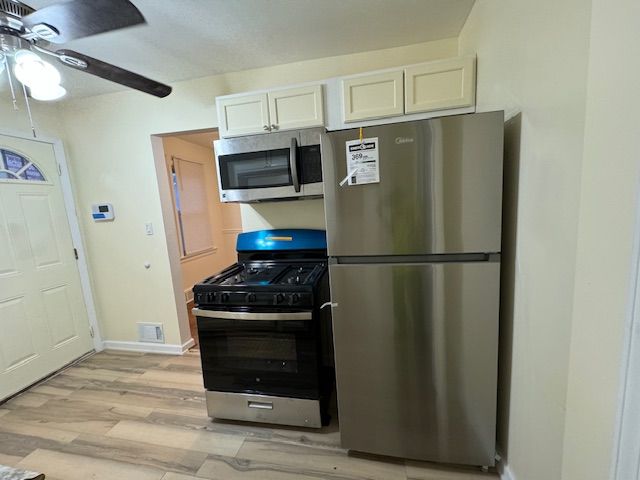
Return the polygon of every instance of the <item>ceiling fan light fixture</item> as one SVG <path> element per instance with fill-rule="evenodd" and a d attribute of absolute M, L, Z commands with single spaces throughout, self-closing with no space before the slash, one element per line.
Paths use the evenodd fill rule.
<path fill-rule="evenodd" d="M 26 49 L 19 49 L 13 54 L 15 63 L 17 64 L 21 64 L 38 61 L 41 61 L 40 57 L 36 54 L 30 50 Z"/>
<path fill-rule="evenodd" d="M 41 101 L 50 101 L 57 100 L 65 96 L 67 92 L 65 88 L 58 84 L 50 85 L 33 87 L 29 87 L 30 95 L 33 99 Z"/>
<path fill-rule="evenodd" d="M 36 54 L 28 50 L 19 50 L 14 55 L 14 74 L 19 81 L 30 88 L 44 88 L 55 85 L 59 85 L 61 81 L 61 76 L 58 70 L 51 64 L 43 60 Z"/>

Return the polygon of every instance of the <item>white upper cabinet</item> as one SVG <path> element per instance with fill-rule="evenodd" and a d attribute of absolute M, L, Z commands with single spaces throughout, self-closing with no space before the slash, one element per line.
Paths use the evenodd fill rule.
<path fill-rule="evenodd" d="M 285 88 L 216 97 L 220 137 L 230 137 L 250 135 L 305 128 L 326 126 L 330 131 L 400 121 L 416 120 L 445 115 L 469 113 L 475 111 L 476 67 L 476 56 L 467 56 L 432 61 L 420 64 L 394 67 L 383 70 L 327 79 L 310 84 L 294 85 Z"/>
<path fill-rule="evenodd" d="M 401 115 L 404 113 L 403 96 L 403 70 L 347 77 L 342 80 L 344 117 L 344 122 L 353 122 L 361 120 Z"/>
<path fill-rule="evenodd" d="M 405 68 L 405 114 L 473 106 L 475 101 L 475 57 L 459 57 L 451 59 L 435 61 Z"/>
<path fill-rule="evenodd" d="M 322 84 L 308 86 L 271 91 L 266 93 L 241 95 L 223 96 L 216 99 L 219 121 L 219 129 L 221 137 L 230 137 L 264 133 L 292 129 L 324 126 L 324 111 L 322 89 Z"/>
<path fill-rule="evenodd" d="M 226 97 L 218 97 L 216 101 L 218 113 L 219 130 L 221 137 L 237 136 L 261 133 L 266 133 L 270 131 L 269 113 L 268 108 L 269 104 L 267 94 L 264 93 L 260 94 L 255 94 Z"/>
<path fill-rule="evenodd" d="M 321 126 L 324 126 L 324 118 L 322 88 L 321 85 L 308 86 L 283 90 L 272 91 L 268 93 L 269 107 L 269 111 L 271 122 L 270 126 L 273 131 Z"/>

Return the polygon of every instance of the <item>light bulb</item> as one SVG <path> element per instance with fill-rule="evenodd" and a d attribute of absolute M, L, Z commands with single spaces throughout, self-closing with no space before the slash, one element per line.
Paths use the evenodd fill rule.
<path fill-rule="evenodd" d="M 59 85 L 61 81 L 61 76 L 57 69 L 49 63 L 44 61 L 36 54 L 28 50 L 19 50 L 14 55 L 14 73 L 17 79 L 22 83 L 32 88 L 38 88 L 42 86 Z"/>
<path fill-rule="evenodd" d="M 29 87 L 31 97 L 36 100 L 45 101 L 57 100 L 62 97 L 67 93 L 65 88 L 58 84 L 53 84 L 49 85 L 39 85 L 35 87 Z"/>
<path fill-rule="evenodd" d="M 14 54 L 14 61 L 17 63 L 21 63 L 29 61 L 40 60 L 39 56 L 30 50 L 26 49 L 19 49 Z"/>

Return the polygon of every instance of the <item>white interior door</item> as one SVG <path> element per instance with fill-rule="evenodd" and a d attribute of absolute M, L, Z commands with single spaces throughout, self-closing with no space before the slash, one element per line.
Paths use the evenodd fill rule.
<path fill-rule="evenodd" d="M 92 346 L 87 313 L 83 298 L 53 145 L 44 143 L 0 135 L 0 399 L 17 392 L 91 350 Z"/>

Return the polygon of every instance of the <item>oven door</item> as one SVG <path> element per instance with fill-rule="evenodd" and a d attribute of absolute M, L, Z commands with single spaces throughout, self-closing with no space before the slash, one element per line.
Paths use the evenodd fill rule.
<path fill-rule="evenodd" d="M 220 195 L 221 202 L 251 202 L 272 199 L 294 198 L 302 195 L 298 167 L 298 132 L 292 132 L 218 140 L 214 143 Z"/>
<path fill-rule="evenodd" d="M 242 393 L 313 399 L 319 399 L 319 357 L 317 323 L 313 320 L 312 311 L 248 312 L 206 310 L 195 308 L 193 312 L 197 320 L 205 388 L 210 391 Z"/>

